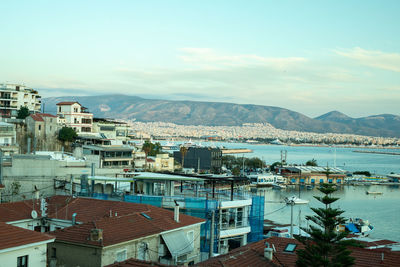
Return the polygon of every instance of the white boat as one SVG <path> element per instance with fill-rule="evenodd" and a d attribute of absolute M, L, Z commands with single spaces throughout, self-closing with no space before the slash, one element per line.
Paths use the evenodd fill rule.
<path fill-rule="evenodd" d="M 292 197 L 287 197 L 283 200 L 287 203 L 285 204 L 293 205 L 291 204 L 295 205 L 308 204 L 309 202 L 309 200 L 307 200 L 301 199 L 295 196 L 290 196 Z"/>
<path fill-rule="evenodd" d="M 168 141 L 166 144 L 162 145 L 162 149 L 165 150 L 177 150 L 175 151 L 179 150 L 179 146 L 173 143 Z"/>
<path fill-rule="evenodd" d="M 250 175 L 246 176 L 250 179 L 251 184 L 254 186 L 260 187 L 265 186 L 269 186 L 271 187 L 275 184 L 281 183 L 285 180 L 282 176 L 273 174 L 272 173 L 268 173 L 266 174 L 262 174 Z"/>
<path fill-rule="evenodd" d="M 286 189 L 286 185 L 282 184 L 275 183 L 271 186 L 273 186 L 273 189 L 279 190 L 284 189 Z"/>
<path fill-rule="evenodd" d="M 369 234 L 373 231 L 374 227 L 370 224 L 368 220 L 363 220 L 359 218 L 349 218 L 345 225 L 340 225 L 337 227 L 337 231 L 341 232 L 343 231 L 347 231 L 351 233 L 352 234 L 362 236 L 369 236 Z"/>

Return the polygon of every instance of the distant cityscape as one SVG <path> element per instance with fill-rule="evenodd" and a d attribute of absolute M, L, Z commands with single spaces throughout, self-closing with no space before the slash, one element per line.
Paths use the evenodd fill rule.
<path fill-rule="evenodd" d="M 290 131 L 278 129 L 267 123 L 247 123 L 240 126 L 227 126 L 179 125 L 171 123 L 159 122 L 142 122 L 130 121 L 128 123 L 135 132 L 136 138 L 156 138 L 169 140 L 175 138 L 194 138 L 208 140 L 241 141 L 256 142 L 278 144 L 298 144 L 327 145 L 345 145 L 368 146 L 388 147 L 389 146 L 398 147 L 400 144 L 400 138 L 376 137 L 348 134 L 326 133 L 317 133 L 294 131 Z"/>

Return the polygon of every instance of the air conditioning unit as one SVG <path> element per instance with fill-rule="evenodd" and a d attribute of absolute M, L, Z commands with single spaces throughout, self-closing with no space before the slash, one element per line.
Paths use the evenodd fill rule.
<path fill-rule="evenodd" d="M 167 253 L 167 249 L 165 244 L 160 244 L 159 246 L 158 253 L 160 257 L 162 257 L 166 255 Z"/>

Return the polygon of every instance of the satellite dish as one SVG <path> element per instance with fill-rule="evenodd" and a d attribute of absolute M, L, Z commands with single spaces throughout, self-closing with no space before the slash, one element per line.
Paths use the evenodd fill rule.
<path fill-rule="evenodd" d="M 38 215 L 38 213 L 34 210 L 32 210 L 31 213 L 31 217 L 34 219 L 36 219 Z"/>

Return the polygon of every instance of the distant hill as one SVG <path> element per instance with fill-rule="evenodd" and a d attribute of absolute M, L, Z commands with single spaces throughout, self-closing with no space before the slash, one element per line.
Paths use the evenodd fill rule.
<path fill-rule="evenodd" d="M 323 133 L 346 133 L 373 136 L 400 137 L 400 116 L 386 114 L 354 119 L 337 111 L 333 111 L 315 118 L 311 118 L 297 112 L 278 107 L 255 105 L 243 105 L 230 103 L 214 102 L 179 101 L 148 99 L 134 96 L 120 95 L 101 95 L 99 96 L 65 97 L 55 97 L 43 99 L 46 112 L 56 114 L 56 103 L 63 101 L 77 101 L 94 113 L 95 117 L 128 119 L 145 122 L 159 121 L 187 125 L 231 126 L 240 125 L 244 123 L 269 123 L 278 129 Z"/>

